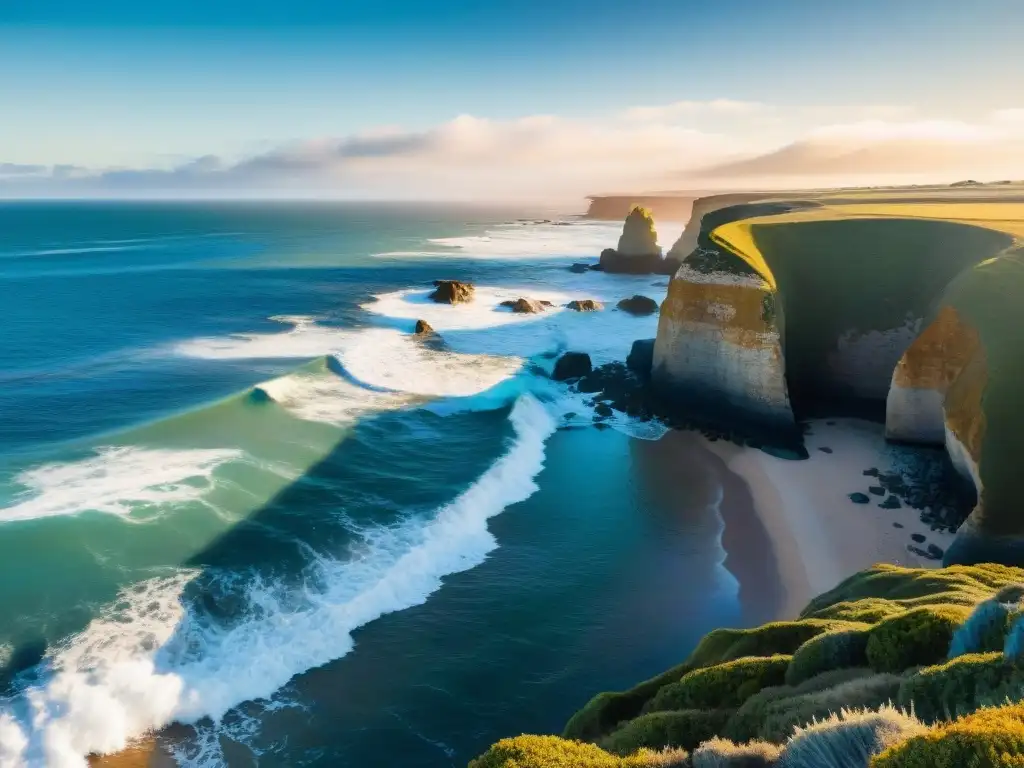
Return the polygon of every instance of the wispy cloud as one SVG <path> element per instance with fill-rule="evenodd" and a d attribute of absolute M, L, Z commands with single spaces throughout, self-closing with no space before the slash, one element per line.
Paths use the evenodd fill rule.
<path fill-rule="evenodd" d="M 424 130 L 410 131 L 389 127 L 343 136 L 297 140 L 235 162 L 207 154 L 169 168 L 85 168 L 73 165 L 49 166 L 14 162 L 0 163 L 0 195 L 217 196 L 322 196 L 363 198 L 474 199 L 571 199 L 590 193 L 678 188 L 730 188 L 891 182 L 895 179 L 942 181 L 964 176 L 1024 177 L 1024 109 L 1002 109 L 971 122 L 923 118 L 911 107 L 886 106 L 786 108 L 752 102 L 722 99 L 705 102 L 677 102 L 659 107 L 639 107 L 603 120 L 582 121 L 543 114 L 502 121 L 463 115 Z M 699 119 L 711 115 L 733 121 L 731 125 L 711 131 Z"/>

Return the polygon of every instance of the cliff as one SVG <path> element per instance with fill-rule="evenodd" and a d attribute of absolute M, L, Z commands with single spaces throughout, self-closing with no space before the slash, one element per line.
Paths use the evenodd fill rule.
<path fill-rule="evenodd" d="M 731 432 L 742 424 L 772 435 L 772 443 L 790 441 L 795 420 L 813 416 L 856 415 L 885 421 L 890 440 L 944 445 L 955 466 L 975 486 L 979 502 L 946 554 L 946 563 L 996 561 L 1024 565 L 1024 515 L 1017 513 L 1017 485 L 1011 456 L 1024 455 L 1024 413 L 1012 382 L 1024 380 L 1024 303 L 1024 261 L 1013 237 L 1024 237 L 1024 207 L 1020 203 L 906 202 L 874 204 L 821 197 L 816 199 L 764 200 L 726 207 L 714 200 L 694 205 L 701 218 L 696 245 L 670 283 L 655 345 L 654 382 L 668 400 Z M 771 319 L 754 310 L 771 305 Z"/>
<path fill-rule="evenodd" d="M 699 271 L 684 263 L 670 282 L 668 293 L 662 305 L 654 351 L 652 380 L 686 419 L 711 426 L 734 426 L 749 434 L 796 436 L 796 426 L 786 390 L 784 360 L 781 343 L 783 319 L 776 306 L 774 290 L 761 276 L 735 274 L 721 270 Z"/>
<path fill-rule="evenodd" d="M 685 221 L 690 217 L 692 204 L 699 195 L 695 193 L 685 192 L 678 193 L 627 195 L 593 196 L 589 197 L 588 209 L 585 215 L 587 218 L 618 221 L 624 219 L 635 206 L 645 207 L 659 220 L 679 222 Z"/>

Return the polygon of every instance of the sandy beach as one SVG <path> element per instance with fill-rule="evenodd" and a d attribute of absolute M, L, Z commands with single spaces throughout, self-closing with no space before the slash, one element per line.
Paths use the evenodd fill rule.
<path fill-rule="evenodd" d="M 893 471 L 897 449 L 885 443 L 883 425 L 855 419 L 813 420 L 805 441 L 811 457 L 801 462 L 777 458 L 758 450 L 724 441 L 710 441 L 696 433 L 670 432 L 661 441 L 669 452 L 690 451 L 697 441 L 719 458 L 733 478 L 723 477 L 720 511 L 724 522 L 723 545 L 727 553 L 725 565 L 740 583 L 740 596 L 744 606 L 764 605 L 764 611 L 752 610 L 750 618 L 771 608 L 771 618 L 794 618 L 811 599 L 857 571 L 881 561 L 915 567 L 938 567 L 941 563 L 915 555 L 906 548 L 915 532 L 944 549 L 953 541 L 953 534 L 932 531 L 912 508 L 884 509 L 877 504 L 883 499 L 873 496 L 868 504 L 853 504 L 848 495 L 866 491 L 873 479 L 864 475 L 864 470 Z M 746 562 L 748 558 L 761 559 L 761 565 Z M 766 575 L 766 566 L 775 572 Z"/>

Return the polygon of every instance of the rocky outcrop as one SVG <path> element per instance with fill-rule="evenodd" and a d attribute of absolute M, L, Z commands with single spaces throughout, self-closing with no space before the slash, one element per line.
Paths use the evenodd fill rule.
<path fill-rule="evenodd" d="M 591 269 L 591 265 L 586 263 L 581 263 L 577 262 L 572 264 L 569 268 L 570 271 L 577 274 L 581 274 L 585 273 Z"/>
<path fill-rule="evenodd" d="M 569 302 L 565 305 L 568 309 L 579 312 L 598 311 L 603 309 L 603 305 L 598 301 L 590 299 L 584 299 L 582 300 L 574 300 Z"/>
<path fill-rule="evenodd" d="M 614 196 L 590 196 L 586 218 L 595 219 L 621 221 L 637 204 L 653 212 L 654 216 L 661 220 L 681 222 L 688 219 L 695 198 L 691 193 L 672 194 L 648 196 L 642 195 Z"/>
<path fill-rule="evenodd" d="M 658 304 L 651 298 L 638 294 L 631 297 L 621 300 L 617 304 L 617 308 L 630 314 L 640 316 L 653 314 L 658 311 Z"/>
<path fill-rule="evenodd" d="M 652 380 L 657 389 L 688 419 L 715 427 L 738 426 L 751 435 L 769 434 L 780 444 L 789 444 L 799 435 L 788 397 L 781 340 L 783 321 L 773 288 L 761 277 L 720 272 L 697 272 L 684 264 L 671 282 L 662 308 L 653 354 Z"/>
<path fill-rule="evenodd" d="M 551 377 L 557 381 L 562 381 L 581 378 L 591 373 L 592 369 L 592 363 L 588 354 L 580 352 L 566 352 L 557 360 Z"/>
<path fill-rule="evenodd" d="M 657 242 L 657 235 L 652 214 L 647 210 L 638 206 L 633 208 L 625 220 L 622 234 L 615 249 L 608 248 L 601 252 L 600 265 L 603 271 L 614 273 L 647 274 L 661 272 L 662 252 Z"/>
<path fill-rule="evenodd" d="M 510 309 L 513 313 L 530 314 L 536 314 L 544 311 L 546 307 L 551 306 L 551 303 L 547 301 L 540 301 L 521 297 L 515 300 L 508 300 L 500 302 L 500 306 Z"/>
<path fill-rule="evenodd" d="M 641 339 L 633 342 L 631 349 L 626 359 L 626 367 L 642 378 L 649 378 L 653 365 L 654 349 L 655 339 Z"/>
<path fill-rule="evenodd" d="M 420 319 L 415 323 L 414 333 L 418 335 L 431 334 L 435 332 L 432 326 L 424 320 Z"/>
<path fill-rule="evenodd" d="M 434 280 L 435 290 L 427 297 L 436 303 L 456 304 L 469 302 L 473 300 L 475 289 L 472 284 L 453 280 Z"/>

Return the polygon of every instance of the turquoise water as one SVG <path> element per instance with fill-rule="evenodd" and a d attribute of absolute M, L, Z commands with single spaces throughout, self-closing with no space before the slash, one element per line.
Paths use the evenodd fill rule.
<path fill-rule="evenodd" d="M 637 292 L 663 298 L 664 278 L 571 274 L 566 267 L 615 241 L 616 225 L 575 219 L 527 219 L 528 212 L 376 205 L 0 203 L 0 577 L 0 757 L 14 765 L 80 765 L 88 753 L 112 751 L 157 728 L 161 747 L 184 765 L 460 766 L 498 737 L 523 731 L 555 731 L 596 690 L 627 686 L 679 660 L 708 628 L 739 621 L 734 582 L 723 569 L 714 491 L 685 481 L 669 504 L 647 457 L 656 429 L 620 418 L 607 430 L 593 429 L 589 405 L 544 375 L 563 349 L 584 349 L 599 362 L 624 358 L 633 339 L 654 336 L 657 318 L 634 318 L 616 311 L 515 316 L 497 306 L 505 298 L 596 298 L 610 303 Z M 450 308 L 425 301 L 430 282 L 443 276 L 472 280 L 479 290 L 474 304 Z M 441 340 L 419 340 L 409 332 L 421 316 L 440 332 Z"/>

